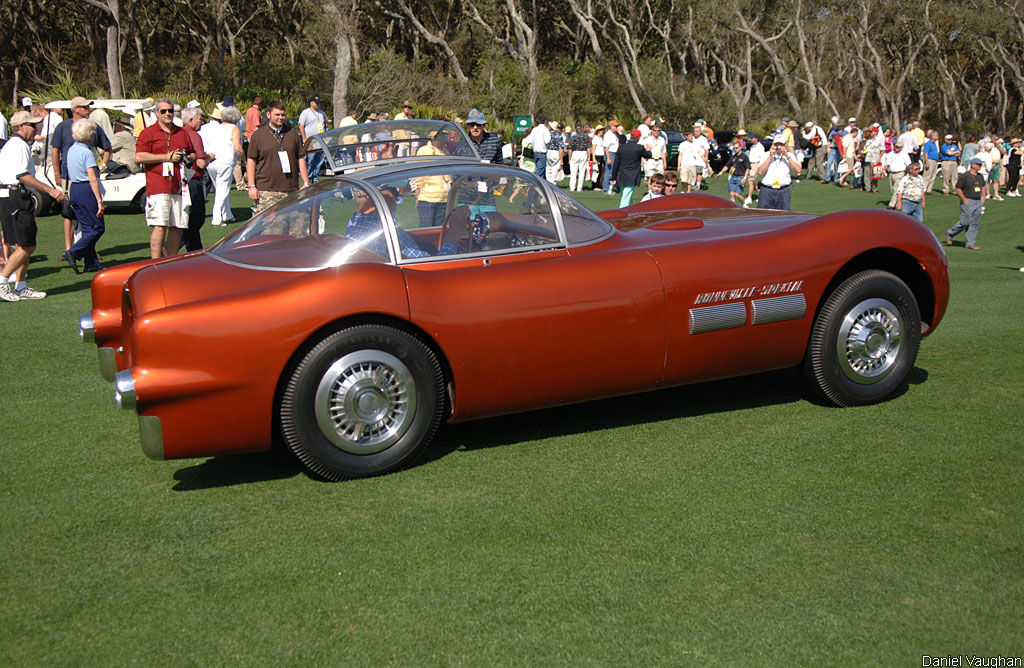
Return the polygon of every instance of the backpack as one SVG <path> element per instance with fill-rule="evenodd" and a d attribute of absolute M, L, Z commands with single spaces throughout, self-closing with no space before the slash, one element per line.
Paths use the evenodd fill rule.
<path fill-rule="evenodd" d="M 820 134 L 816 133 L 808 140 L 811 147 L 816 148 L 820 147 L 821 143 L 821 138 Z"/>

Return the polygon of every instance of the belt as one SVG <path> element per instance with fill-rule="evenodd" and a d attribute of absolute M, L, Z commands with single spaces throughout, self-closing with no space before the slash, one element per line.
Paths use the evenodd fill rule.
<path fill-rule="evenodd" d="M 790 186 L 788 183 L 787 185 L 782 185 L 778 186 L 772 185 L 768 187 L 775 190 L 779 190 L 789 188 Z"/>

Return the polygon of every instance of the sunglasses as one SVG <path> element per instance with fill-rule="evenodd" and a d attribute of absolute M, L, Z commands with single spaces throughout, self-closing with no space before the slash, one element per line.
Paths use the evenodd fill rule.
<path fill-rule="evenodd" d="M 166 114 L 173 113 L 173 108 L 169 108 L 167 109 L 158 109 L 158 113 L 162 114 Z"/>
<path fill-rule="evenodd" d="M 475 123 L 469 122 L 471 123 L 467 123 L 468 128 L 482 127 L 481 124 Z"/>
<path fill-rule="evenodd" d="M 666 183 L 664 184 L 665 188 L 674 188 L 678 187 L 678 183 Z"/>

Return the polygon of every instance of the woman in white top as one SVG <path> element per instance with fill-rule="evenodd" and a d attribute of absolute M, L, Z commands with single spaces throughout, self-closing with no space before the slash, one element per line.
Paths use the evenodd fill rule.
<path fill-rule="evenodd" d="M 234 167 L 237 161 L 243 158 L 239 128 L 236 124 L 241 117 L 241 113 L 236 107 L 228 107 L 222 111 L 218 109 L 214 111 L 211 121 L 201 127 L 199 134 L 202 139 L 205 152 L 215 159 L 207 165 L 207 170 L 213 182 L 215 194 L 211 225 L 216 226 L 223 226 L 228 222 L 235 222 L 230 207 L 229 198 Z"/>

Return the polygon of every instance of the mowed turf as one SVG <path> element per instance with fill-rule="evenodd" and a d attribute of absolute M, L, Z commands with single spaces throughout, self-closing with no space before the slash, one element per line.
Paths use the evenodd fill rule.
<path fill-rule="evenodd" d="M 1022 325 L 1024 318 L 1024 198 L 989 204 L 975 251 L 949 248 L 953 293 L 944 322 L 925 340 L 906 389 L 878 406 L 841 410 L 811 400 L 796 369 L 446 427 L 423 464 L 389 476 L 330 485 L 311 479 L 284 453 L 154 463 L 139 448 L 135 415 L 115 408 L 111 385 L 99 377 L 96 348 L 77 341 L 77 316 L 90 308 L 88 281 L 60 263 L 60 219 L 45 217 L 29 282 L 51 296 L 37 303 L 0 304 L 3 399 L 0 407 L 0 665 L 283 665 L 402 666 L 921 665 L 922 655 L 1020 656 L 1024 651 L 1024 414 Z M 99 249 L 107 265 L 149 255 L 142 215 L 111 213 Z M 884 198 L 806 181 L 794 187 L 793 209 L 818 213 L 884 205 Z M 941 237 L 958 215 L 955 197 L 930 197 L 924 222 Z M 581 202 L 595 209 L 617 205 L 618 198 L 583 192 Z M 244 193 L 233 193 L 237 214 L 246 213 Z M 206 242 L 226 231 L 206 227 Z M 724 195 L 724 176 L 710 190 Z"/>

